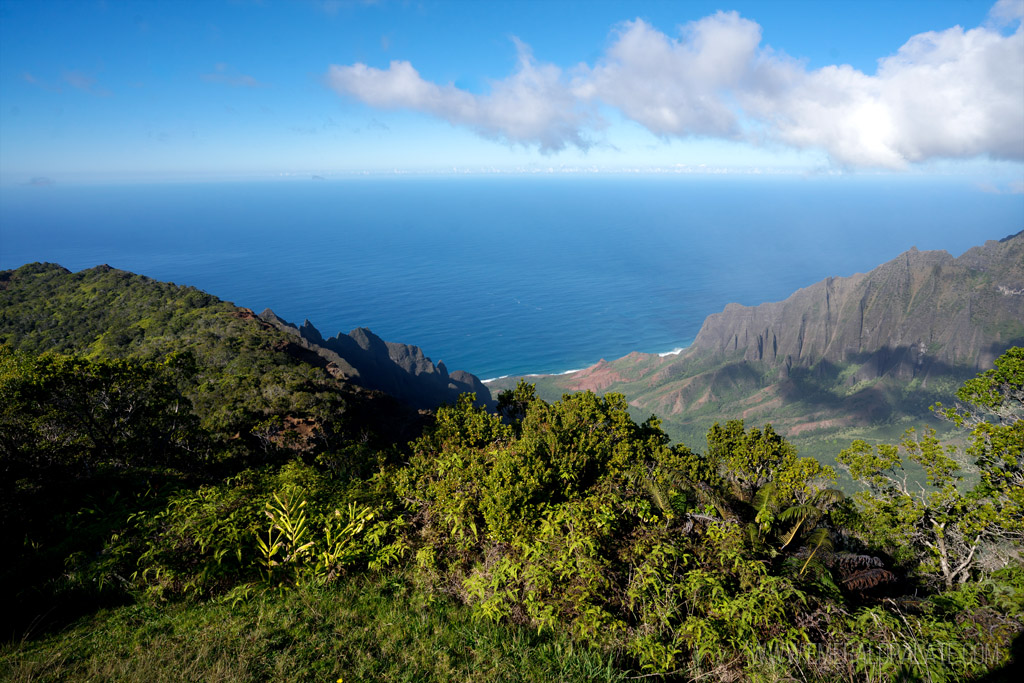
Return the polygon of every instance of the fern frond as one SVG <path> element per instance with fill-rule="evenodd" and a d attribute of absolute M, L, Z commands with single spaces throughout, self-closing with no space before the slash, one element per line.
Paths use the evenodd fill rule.
<path fill-rule="evenodd" d="M 833 488 L 826 488 L 818 492 L 815 497 L 815 503 L 820 509 L 825 510 L 832 506 L 841 502 L 846 498 L 846 494 L 842 490 Z"/>
<path fill-rule="evenodd" d="M 880 558 L 869 555 L 861 555 L 849 553 L 839 553 L 830 558 L 829 568 L 836 568 L 842 573 L 846 575 L 852 574 L 859 570 L 873 568 L 883 568 L 884 564 Z"/>
<path fill-rule="evenodd" d="M 817 553 L 821 550 L 824 555 L 829 555 L 833 548 L 833 542 L 830 534 L 827 529 L 821 528 L 816 528 L 810 535 L 808 539 L 809 544 L 814 547 L 801 569 L 798 575 L 802 576 L 808 566 Z"/>
<path fill-rule="evenodd" d="M 843 585 L 850 589 L 859 590 L 863 590 L 877 586 L 883 583 L 887 583 L 895 580 L 896 578 L 892 572 L 882 568 L 873 568 L 859 571 L 847 577 L 842 580 Z"/>
<path fill-rule="evenodd" d="M 774 482 L 771 482 L 757 490 L 753 498 L 752 504 L 755 510 L 761 511 L 776 503 L 775 499 L 777 488 Z"/>

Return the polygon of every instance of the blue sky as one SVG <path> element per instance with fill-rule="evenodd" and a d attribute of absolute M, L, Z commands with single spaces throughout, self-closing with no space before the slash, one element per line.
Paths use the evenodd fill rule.
<path fill-rule="evenodd" d="M 171 0 L 159 2 L 0 0 L 0 184 L 202 179 L 410 172 L 604 171 L 962 175 L 991 192 L 1024 192 L 1024 0 L 899 2 L 462 2 Z"/>

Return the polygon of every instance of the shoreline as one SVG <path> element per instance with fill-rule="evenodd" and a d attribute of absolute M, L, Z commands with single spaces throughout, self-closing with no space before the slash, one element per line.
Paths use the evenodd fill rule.
<path fill-rule="evenodd" d="M 577 368 L 559 372 L 541 373 L 532 373 L 518 374 L 514 373 L 480 380 L 484 385 L 513 377 L 530 377 L 561 376 L 568 375 L 580 372 L 596 364 L 596 362 L 582 368 Z M 646 355 L 656 355 L 663 358 L 669 356 L 678 356 L 690 345 L 676 347 L 669 351 L 653 353 L 649 353 Z M 638 352 L 642 354 L 647 352 Z"/>
<path fill-rule="evenodd" d="M 504 375 L 492 378 L 480 380 L 483 384 L 487 384 L 512 377 L 531 377 L 554 376 L 559 376 L 573 374 L 581 371 L 587 368 L 578 368 L 561 372 L 543 373 L 512 374 Z"/>

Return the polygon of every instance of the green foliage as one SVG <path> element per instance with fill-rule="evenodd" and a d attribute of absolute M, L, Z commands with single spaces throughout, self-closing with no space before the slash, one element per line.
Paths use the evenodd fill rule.
<path fill-rule="evenodd" d="M 207 596 L 224 591 L 240 579 L 253 575 L 252 529 L 257 522 L 267 481 L 266 476 L 256 472 L 244 472 L 218 485 L 202 486 L 194 490 L 185 489 L 172 496 L 164 508 L 150 512 L 140 512 L 131 519 L 135 532 L 122 537 L 129 547 L 119 554 L 135 556 L 134 566 L 130 567 L 132 580 L 155 596 L 172 597 L 176 595 Z"/>
<path fill-rule="evenodd" d="M 0 345 L 0 541 L 13 552 L 0 573 L 0 581 L 12 588 L 5 617 L 17 620 L 36 603 L 48 610 L 71 612 L 95 601 L 117 600 L 126 583 L 122 543 L 108 548 L 108 539 L 121 536 L 132 514 L 159 506 L 168 490 L 177 485 L 180 471 L 193 471 L 206 465 L 211 451 L 187 400 L 178 389 L 178 383 L 188 372 L 187 358 L 172 356 L 161 362 L 90 359 L 50 355 L 32 356 Z"/>
<path fill-rule="evenodd" d="M 551 505 L 575 499 L 607 477 L 621 473 L 631 460 L 642 461 L 663 446 L 663 436 L 654 424 L 639 426 L 631 421 L 623 397 L 612 395 L 602 398 L 586 393 L 567 396 L 553 405 L 535 399 L 525 407 L 518 440 L 509 426 L 475 406 L 467 395 L 456 406 L 439 408 L 435 428 L 412 446 L 415 451 L 408 470 L 403 472 L 398 494 L 409 500 L 420 514 L 430 515 L 426 525 L 432 532 L 446 532 L 434 540 L 442 544 L 449 542 L 462 552 L 478 545 L 481 534 L 506 543 L 529 529 Z"/>
<path fill-rule="evenodd" d="M 3 274 L 4 286 L 0 288 L 0 343 L 30 353 L 52 352 L 85 356 L 90 360 L 162 362 L 167 358 L 178 358 L 174 381 L 183 397 L 187 398 L 203 429 L 220 441 L 219 450 L 245 451 L 254 428 L 273 416 L 306 418 L 317 424 L 320 441 L 336 448 L 370 430 L 370 420 L 350 426 L 342 415 L 366 400 L 319 368 L 310 366 L 289 353 L 291 339 L 247 312 L 193 288 L 177 286 L 103 266 L 72 274 L 53 264 L 32 264 Z"/>
<path fill-rule="evenodd" d="M 754 657 L 750 644 L 767 642 L 787 648 L 807 639 L 799 628 L 778 629 L 806 599 L 790 580 L 771 575 L 763 562 L 747 554 L 738 525 L 689 512 L 698 501 L 720 498 L 728 469 L 715 467 L 721 460 L 742 458 L 722 447 L 720 460 L 702 457 L 681 446 L 670 448 L 655 419 L 639 425 L 632 421 L 622 396 L 612 394 L 600 398 L 586 391 L 547 405 L 524 386 L 501 405 L 518 407 L 511 434 L 468 403 L 440 412 L 437 430 L 414 445 L 415 456 L 399 481 L 398 494 L 408 501 L 414 518 L 422 520 L 417 561 L 441 586 L 456 584 L 481 619 L 523 621 L 542 631 L 567 627 L 575 636 L 606 647 L 625 646 L 645 669 L 668 672 L 689 661 L 693 666 L 727 652 L 744 659 Z M 769 431 L 768 439 L 788 466 L 778 480 L 791 498 L 811 491 L 821 468 L 805 467 L 786 444 Z M 750 442 L 761 442 L 761 433 L 755 431 Z"/>
<path fill-rule="evenodd" d="M 636 425 L 617 394 L 599 398 L 585 391 L 548 405 L 522 384 L 503 401 L 507 423 L 487 415 L 468 402 L 440 413 L 437 429 L 414 444 L 415 456 L 394 481 L 415 522 L 417 564 L 430 585 L 463 596 L 479 619 L 525 622 L 541 632 L 564 629 L 597 646 L 624 648 L 644 670 L 701 676 L 724 666 L 769 680 L 792 671 L 829 681 L 840 669 L 816 655 L 819 647 L 842 643 L 840 662 L 852 672 L 865 621 L 843 622 L 841 605 L 851 592 L 865 597 L 878 585 L 891 585 L 896 578 L 876 555 L 850 553 L 852 523 L 893 527 L 881 510 L 856 510 L 840 491 L 829 487 L 836 475 L 810 458 L 803 458 L 770 427 L 749 430 L 739 421 L 709 431 L 707 456 L 680 445 L 670 448 L 656 421 Z M 964 659 L 971 653 L 970 630 L 942 628 L 930 622 L 924 639 L 906 614 L 892 622 L 884 609 L 885 628 L 895 647 L 911 642 L 928 649 L 949 638 Z M 956 464 L 929 434 L 902 447 L 941 491 L 956 490 Z M 887 448 L 853 463 L 857 477 L 885 481 L 870 469 L 897 465 L 899 452 Z M 866 680 L 882 680 L 907 663 L 860 670 Z M 973 672 L 993 663 L 967 663 L 957 671 Z M 994 647 L 1006 648 L 1005 633 Z M 744 526 L 754 529 L 752 545 Z"/>
<path fill-rule="evenodd" d="M 769 574 L 764 564 L 746 555 L 741 531 L 734 525 L 719 523 L 709 525 L 701 539 L 663 540 L 646 550 L 637 565 L 627 591 L 630 609 L 640 618 L 628 646 L 646 669 L 671 672 L 688 660 L 690 674 L 698 673 L 702 664 L 737 658 L 741 661 L 755 661 L 765 648 L 791 649 L 807 641 L 808 635 L 794 624 L 794 615 L 808 600 L 788 579 Z"/>
<path fill-rule="evenodd" d="M 406 546 L 401 536 L 402 521 L 390 514 L 390 507 L 384 500 L 373 506 L 360 502 L 361 493 L 327 477 L 310 467 L 294 461 L 277 471 L 251 469 L 216 485 L 176 493 L 164 508 L 151 514 L 138 514 L 133 519 L 137 559 L 132 578 L 151 593 L 165 597 L 176 595 L 208 596 L 226 593 L 237 599 L 263 588 L 285 589 L 300 585 L 332 583 L 353 566 L 381 569 L 397 562 L 404 555 Z"/>
<path fill-rule="evenodd" d="M 605 476 L 625 467 L 631 458 L 641 458 L 654 449 L 662 446 L 667 439 L 656 425 L 637 426 L 632 420 L 624 397 L 619 394 L 610 394 L 599 398 L 590 391 L 565 396 L 551 405 L 541 401 L 533 401 L 523 421 L 521 443 L 548 461 L 554 473 L 558 495 L 566 500 L 584 491 Z"/>
<path fill-rule="evenodd" d="M 520 425 L 526 414 L 528 407 L 537 400 L 536 386 L 519 379 L 514 389 L 501 392 L 498 397 L 496 413 L 514 427 L 517 436 L 521 433 Z"/>
<path fill-rule="evenodd" d="M 899 446 L 882 445 L 875 449 L 859 441 L 841 453 L 838 460 L 849 467 L 854 477 L 866 483 L 869 489 L 857 496 L 862 506 L 866 533 L 872 542 L 889 548 L 924 575 L 938 578 L 948 588 L 966 581 L 974 575 L 985 546 L 999 540 L 1020 540 L 1022 501 L 1019 484 L 1002 469 L 983 468 L 981 482 L 970 490 L 961 491 L 959 465 L 953 457 L 956 448 L 942 446 L 931 431 L 918 438 L 913 431 L 909 431 Z M 927 474 L 929 489 L 909 484 L 904 468 L 903 457 L 919 464 Z M 1023 441 L 1017 438 L 1013 468 L 1020 473 Z M 979 465 L 985 466 L 985 459 L 979 459 Z"/>
<path fill-rule="evenodd" d="M 564 504 L 548 509 L 531 537 L 519 536 L 503 554 L 495 555 L 495 548 L 473 567 L 463 584 L 478 614 L 491 619 L 513 617 L 520 614 L 540 631 L 567 624 L 576 636 L 594 642 L 608 643 L 622 627 L 609 611 L 608 598 L 612 588 L 606 567 L 607 559 L 601 551 L 603 543 L 609 540 L 615 527 L 615 510 L 594 497 L 572 505 Z"/>
<path fill-rule="evenodd" d="M 972 432 L 965 452 L 942 444 L 933 432 L 908 432 L 899 445 L 853 444 L 839 459 L 867 488 L 855 505 L 836 489 L 834 472 L 798 452 L 770 426 L 749 429 L 739 420 L 710 428 L 705 454 L 670 442 L 656 417 L 637 423 L 622 395 L 580 392 L 548 404 L 523 382 L 499 398 L 497 415 L 475 406 L 470 394 L 430 415 L 399 423 L 386 398 L 353 390 L 288 351 L 290 341 L 251 316 L 201 293 L 102 268 L 76 275 L 36 264 L 0 278 L 0 391 L 0 454 L 4 543 L 16 550 L 0 578 L 16 590 L 10 634 L 20 638 L 30 620 L 60 606 L 66 619 L 93 614 L 103 601 L 135 604 L 112 612 L 115 645 L 72 646 L 58 635 L 51 642 L 73 654 L 58 662 L 30 646 L 10 646 L 3 655 L 17 676 L 88 677 L 128 675 L 111 662 L 135 661 L 141 677 L 206 677 L 219 671 L 251 678 L 363 677 L 400 679 L 619 679 L 628 671 L 686 679 L 854 681 L 966 679 L 1006 661 L 1010 641 L 1023 630 L 1024 590 L 1019 543 L 1024 532 L 1024 421 L 1019 419 L 1024 355 L 1014 349 L 958 394 L 964 404 L 944 414 Z M 407 427 L 427 423 L 407 447 L 394 444 Z M 224 637 L 209 625 L 219 619 L 249 637 Z M 890 570 L 891 561 L 925 583 L 913 587 Z M 197 630 L 201 653 L 183 647 L 181 634 Z M 909 466 L 924 473 L 919 487 L 906 476 Z M 164 647 L 167 660 L 137 656 Z M 965 456 L 974 460 L 978 476 L 962 470 Z M 129 638 L 126 622 L 149 632 Z"/>
<path fill-rule="evenodd" d="M 1006 421 L 1015 421 L 1024 418 L 1024 347 L 1012 347 L 995 361 L 995 367 L 966 382 L 957 392 L 957 398 L 975 409 L 982 409 Z"/>
<path fill-rule="evenodd" d="M 487 529 L 496 540 L 508 542 L 525 532 L 547 506 L 554 483 L 555 472 L 549 461 L 544 458 L 542 452 L 524 446 L 520 443 L 488 454 L 490 462 L 483 484 L 480 502 L 480 510 Z"/>
<path fill-rule="evenodd" d="M 707 434 L 708 448 L 707 457 L 720 467 L 724 477 L 732 486 L 736 496 L 745 502 L 753 502 L 757 492 L 770 483 L 774 486 L 776 498 L 784 501 L 801 500 L 813 494 L 816 480 L 835 481 L 835 475 L 830 468 L 822 467 L 815 459 L 797 457 L 796 450 L 768 425 L 762 430 L 755 428 L 745 430 L 743 420 L 731 420 L 723 428 L 717 422 Z"/>
<path fill-rule="evenodd" d="M 191 411 L 191 403 L 178 391 L 178 384 L 185 380 L 183 369 L 191 365 L 186 357 L 173 355 L 158 363 L 127 360 L 92 360 L 76 357 L 47 355 L 35 357 L 0 346 L 0 466 L 8 482 L 24 477 L 37 477 L 52 469 L 88 471 L 102 465 L 161 464 L 180 459 L 203 448 L 197 420 Z"/>
<path fill-rule="evenodd" d="M 283 495 L 274 494 L 273 501 L 267 503 L 265 512 L 270 522 L 269 528 L 257 534 L 256 540 L 265 583 L 278 588 L 330 583 L 340 577 L 344 571 L 361 561 L 378 570 L 395 563 L 404 555 L 406 546 L 400 538 L 384 545 L 383 540 L 400 528 L 401 524 L 380 519 L 368 529 L 378 513 L 371 507 L 349 502 L 344 513 L 337 509 L 323 516 L 317 529 L 311 524 L 305 509 L 307 501 L 290 492 Z"/>
<path fill-rule="evenodd" d="M 900 550 L 908 563 L 917 563 L 916 569 L 924 575 L 939 578 L 948 590 L 974 577 L 984 552 L 1000 544 L 1018 545 L 1024 533 L 1024 419 L 992 423 L 964 410 L 949 410 L 947 415 L 962 425 L 972 422 L 971 442 L 966 455 L 973 456 L 980 473 L 980 481 L 968 490 L 963 484 L 956 447 L 941 445 L 932 430 L 919 437 L 910 429 L 899 446 L 883 445 L 873 448 L 863 442 L 855 442 L 837 458 L 869 489 L 859 496 L 864 510 L 865 529 L 871 541 Z M 1015 347 L 997 361 L 997 370 L 986 372 L 965 386 L 958 396 L 983 410 L 1007 409 L 1024 386 L 1020 349 Z M 917 463 L 926 473 L 929 488 L 909 484 L 904 465 L 904 458 Z"/>

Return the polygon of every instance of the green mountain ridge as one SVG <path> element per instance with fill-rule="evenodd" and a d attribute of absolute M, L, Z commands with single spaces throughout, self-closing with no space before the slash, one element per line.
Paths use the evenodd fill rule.
<path fill-rule="evenodd" d="M 300 330 L 268 310 L 258 315 L 199 290 L 161 282 L 104 265 L 74 273 L 56 264 L 29 264 L 15 270 L 0 272 L 0 342 L 25 351 L 83 352 L 102 357 L 157 358 L 168 353 L 217 346 L 217 351 L 200 355 L 221 369 L 246 365 L 241 353 L 291 357 L 290 362 L 315 367 L 322 371 L 323 380 L 349 392 L 363 390 L 383 392 L 414 409 L 432 409 L 445 402 L 454 402 L 460 393 L 476 390 L 486 399 L 479 378 L 460 370 L 449 374 L 442 364 L 436 367 L 418 347 L 384 341 L 365 328 L 325 340 L 307 320 Z M 239 373 L 260 382 L 260 376 L 239 367 Z M 277 360 L 258 361 L 273 364 Z"/>

